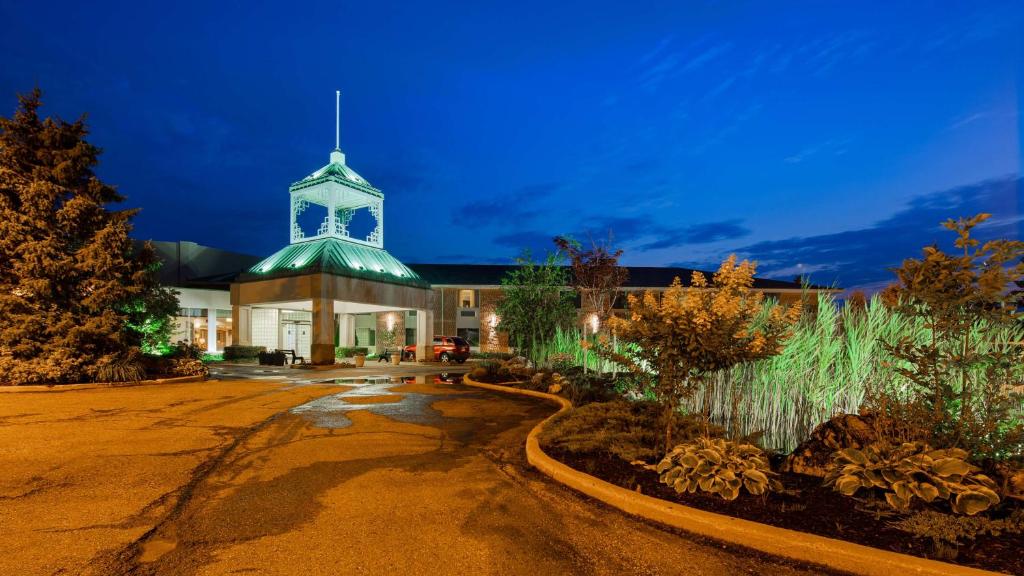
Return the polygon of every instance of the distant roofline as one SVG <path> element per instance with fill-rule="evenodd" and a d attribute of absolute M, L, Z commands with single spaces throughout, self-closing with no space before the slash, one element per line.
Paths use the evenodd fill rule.
<path fill-rule="evenodd" d="M 414 263 L 405 265 L 435 288 L 452 288 L 457 287 L 481 289 L 500 288 L 500 277 L 516 264 L 430 263 Z M 622 291 L 635 291 L 667 288 L 674 276 L 678 276 L 687 285 L 692 271 L 699 271 L 710 277 L 713 271 L 676 267 L 639 266 L 624 266 L 630 273 L 630 280 L 622 287 Z M 241 264 L 236 272 L 180 279 L 175 285 L 184 288 L 190 287 L 215 289 L 227 286 L 249 271 L 251 265 Z M 754 289 L 785 293 L 793 293 L 807 290 L 819 292 L 841 293 L 843 288 L 817 285 L 803 286 L 795 282 L 770 278 L 755 277 Z M 185 244 L 217 251 L 224 255 L 236 256 L 241 260 L 263 261 L 260 257 L 240 252 L 212 247 L 186 240 L 172 241 L 153 241 L 168 244 Z M 469 281 L 461 282 L 450 281 L 435 274 L 432 281 L 430 272 L 440 273 L 449 270 L 458 271 Z M 489 272 L 486 282 L 481 277 L 472 278 L 474 271 Z M 657 276 L 658 282 L 638 283 L 646 279 L 652 279 Z M 140 244 L 145 240 L 135 240 Z M 289 271 L 293 274 L 300 271 Z"/>

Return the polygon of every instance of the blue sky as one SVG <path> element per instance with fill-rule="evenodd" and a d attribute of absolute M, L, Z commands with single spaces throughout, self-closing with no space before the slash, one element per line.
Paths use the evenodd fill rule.
<path fill-rule="evenodd" d="M 304 3 L 1 3 L 0 96 L 4 115 L 15 109 L 15 93 L 38 85 L 45 90 L 46 112 L 69 118 L 88 112 L 93 142 L 105 149 L 100 173 L 139 207 L 138 237 L 189 241 L 265 255 L 287 243 L 287 186 L 326 163 L 333 141 L 334 89 L 342 90 L 342 146 L 349 164 L 386 194 L 386 248 L 406 262 L 506 262 L 526 246 L 542 252 L 555 234 L 606 236 L 611 229 L 629 264 L 712 267 L 730 251 L 759 260 L 762 275 L 788 279 L 807 272 L 815 282 L 873 286 L 892 277 L 885 269 L 946 236 L 937 225 L 945 218 L 989 210 L 996 218 L 981 234 L 1021 236 L 1021 47 L 1024 7 L 1016 2 L 954 3 L 770 2 L 562 3 L 558 2 Z"/>

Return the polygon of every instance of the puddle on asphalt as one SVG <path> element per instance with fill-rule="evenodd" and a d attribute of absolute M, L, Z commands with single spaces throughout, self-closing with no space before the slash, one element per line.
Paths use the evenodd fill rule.
<path fill-rule="evenodd" d="M 444 399 L 480 397 L 476 392 L 467 394 L 462 387 L 458 393 L 447 394 L 443 393 L 431 394 L 399 391 L 394 389 L 411 384 L 461 384 L 461 375 L 440 374 L 415 377 L 372 376 L 330 379 L 313 381 L 314 384 L 335 384 L 351 388 L 346 391 L 316 399 L 291 409 L 291 413 L 301 416 L 318 428 L 345 428 L 353 423 L 345 414 L 350 411 L 363 410 L 407 423 L 433 425 L 438 424 L 443 420 L 442 414 L 430 405 Z"/>

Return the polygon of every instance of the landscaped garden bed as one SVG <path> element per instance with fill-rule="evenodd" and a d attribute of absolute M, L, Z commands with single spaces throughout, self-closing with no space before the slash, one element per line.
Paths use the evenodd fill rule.
<path fill-rule="evenodd" d="M 755 264 L 729 257 L 711 279 L 695 272 L 687 286 L 677 279 L 662 293 L 628 294 L 626 315 L 611 314 L 615 253 L 599 249 L 580 253 L 567 243 L 581 297 L 591 302 L 583 331 L 568 324 L 558 314 L 564 295 L 556 292 L 558 272 L 531 265 L 505 283 L 511 286 L 498 310 L 523 358 L 481 365 L 469 376 L 474 380 L 557 394 L 575 405 L 546 424 L 538 438 L 540 449 L 566 466 L 625 489 L 619 497 L 645 503 L 653 518 L 675 507 L 650 504 L 650 497 L 726 516 L 780 528 L 908 555 L 996 571 L 1024 574 L 1024 373 L 1022 300 L 1011 288 L 1024 285 L 1024 243 L 1009 241 L 976 242 L 970 233 L 987 215 L 945 223 L 957 236 L 957 255 L 926 247 L 923 259 L 907 259 L 896 272 L 897 281 L 878 296 L 838 302 L 827 292 L 781 305 L 752 290 Z M 731 532 L 731 541 L 743 544 L 743 532 Z"/>
<path fill-rule="evenodd" d="M 542 443 L 543 450 L 552 457 L 575 469 L 597 477 L 610 483 L 651 496 L 704 510 L 784 528 L 840 539 L 886 550 L 1013 574 L 1024 574 L 1024 560 L 1020 553 L 1024 548 L 1024 534 L 1003 533 L 998 536 L 985 535 L 955 548 L 956 556 L 937 554 L 930 539 L 916 537 L 891 525 L 897 519 L 891 513 L 865 502 L 851 505 L 850 499 L 822 484 L 822 479 L 795 473 L 780 473 L 778 478 L 785 488 L 784 492 L 755 496 L 743 491 L 735 500 L 729 501 L 709 492 L 679 493 L 660 481 L 657 472 L 628 462 L 607 452 L 578 452 L 546 446 Z"/>

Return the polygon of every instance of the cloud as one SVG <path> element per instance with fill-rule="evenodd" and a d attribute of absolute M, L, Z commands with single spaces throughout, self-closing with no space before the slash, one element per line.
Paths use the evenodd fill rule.
<path fill-rule="evenodd" d="M 814 271 L 815 282 L 829 284 L 835 282 L 844 287 L 876 285 L 892 278 L 890 269 L 899 265 L 903 259 L 920 255 L 922 247 L 934 243 L 950 248 L 954 236 L 939 225 L 947 219 L 987 212 L 995 216 L 976 230 L 978 239 L 1019 238 L 1024 217 L 1021 211 L 1024 190 L 1020 176 L 1011 176 L 914 197 L 902 210 L 866 228 L 808 237 L 795 237 L 781 240 L 765 241 L 738 248 L 735 252 L 759 262 L 761 275 L 789 277 L 795 269 Z"/>
<path fill-rule="evenodd" d="M 732 42 L 726 42 L 711 47 L 700 54 L 693 58 L 684 66 L 683 71 L 690 71 L 698 69 L 718 57 L 728 52 L 732 47 Z"/>
<path fill-rule="evenodd" d="M 534 257 L 542 257 L 549 252 L 553 252 L 556 248 L 553 242 L 554 234 L 532 231 L 522 231 L 498 236 L 493 239 L 493 243 L 499 246 L 516 249 L 516 251 L 529 250 Z"/>
<path fill-rule="evenodd" d="M 539 214 L 539 210 L 528 207 L 542 204 L 538 199 L 548 196 L 558 190 L 563 185 L 560 183 L 545 183 L 525 186 L 506 196 L 493 199 L 470 202 L 462 204 L 450 214 L 452 224 L 461 224 L 469 221 L 479 225 L 496 223 L 500 221 L 515 222 L 533 218 Z"/>
<path fill-rule="evenodd" d="M 791 164 L 800 163 L 807 159 L 820 153 L 830 153 L 834 156 L 839 156 L 846 153 L 849 145 L 853 140 L 852 138 L 846 138 L 842 139 L 831 139 L 816 145 L 809 146 L 790 156 L 784 158 L 784 162 Z"/>
<path fill-rule="evenodd" d="M 658 239 L 640 246 L 638 250 L 651 250 L 672 248 L 685 245 L 702 244 L 707 244 L 724 240 L 738 239 L 750 235 L 750 230 L 740 224 L 740 220 L 733 220 L 703 223 L 689 226 L 678 230 L 662 229 L 658 231 Z"/>
<path fill-rule="evenodd" d="M 654 63 L 646 67 L 640 74 L 638 82 L 644 88 L 650 90 L 657 90 L 666 79 L 681 74 L 698 70 L 731 50 L 733 46 L 731 42 L 723 42 L 705 49 L 695 56 L 686 59 L 682 51 L 661 56 L 663 48 L 652 53 L 643 63 L 653 61 Z"/>

